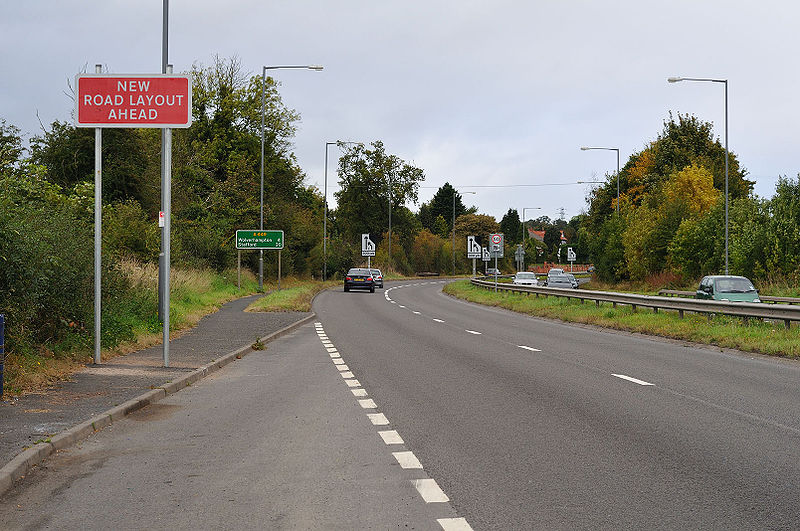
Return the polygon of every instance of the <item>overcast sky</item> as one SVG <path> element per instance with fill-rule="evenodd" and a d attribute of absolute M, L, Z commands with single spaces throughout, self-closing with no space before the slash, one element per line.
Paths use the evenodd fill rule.
<path fill-rule="evenodd" d="M 542 208 L 526 211 L 526 219 L 546 215 L 556 219 L 561 207 L 568 219 L 584 210 L 587 185 L 569 184 L 581 180 L 597 180 L 617 169 L 614 151 L 579 151 L 582 145 L 619 147 L 622 163 L 656 137 L 670 111 L 693 114 L 714 124 L 717 136 L 724 135 L 723 85 L 708 83 L 666 83 L 669 76 L 728 78 L 730 149 L 738 155 L 759 196 L 772 197 L 778 175 L 798 175 L 798 65 L 800 5 L 787 1 L 700 0 L 528 1 L 443 1 L 170 0 L 169 58 L 177 73 L 188 71 L 193 63 L 211 64 L 215 54 L 226 59 L 237 55 L 246 69 L 257 75 L 263 65 L 322 64 L 324 72 L 293 70 L 273 72 L 285 103 L 303 116 L 295 141 L 296 155 L 309 183 L 322 189 L 326 140 L 383 141 L 388 151 L 422 168 L 427 176 L 419 198 L 426 202 L 446 180 L 465 193 L 464 202 L 500 219 L 508 209 Z M 65 94 L 68 82 L 80 71 L 101 62 L 112 73 L 158 73 L 161 67 L 162 0 L 4 0 L 0 9 L 0 116 L 29 135 L 40 133 L 39 121 L 70 120 L 71 101 Z M 336 189 L 336 148 L 330 150 L 328 200 Z"/>

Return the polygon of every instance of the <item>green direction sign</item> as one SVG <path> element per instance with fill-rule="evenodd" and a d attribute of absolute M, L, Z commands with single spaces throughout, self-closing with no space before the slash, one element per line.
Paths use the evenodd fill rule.
<path fill-rule="evenodd" d="M 242 250 L 245 249 L 268 249 L 279 250 L 284 248 L 284 232 L 281 230 L 236 230 L 236 249 Z"/>

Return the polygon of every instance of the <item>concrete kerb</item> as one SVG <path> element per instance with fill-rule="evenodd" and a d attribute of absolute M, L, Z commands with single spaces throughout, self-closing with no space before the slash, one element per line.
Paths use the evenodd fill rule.
<path fill-rule="evenodd" d="M 45 441 L 36 444 L 20 453 L 0 469 L 0 496 L 13 486 L 15 482 L 23 478 L 34 467 L 38 465 L 55 451 L 64 449 L 136 411 L 146 406 L 154 403 L 220 369 L 229 363 L 253 351 L 251 346 L 245 346 L 193 371 L 178 379 L 158 387 L 62 432 Z M 312 314 L 292 324 L 259 339 L 263 343 L 270 342 L 315 319 L 317 315 Z"/>

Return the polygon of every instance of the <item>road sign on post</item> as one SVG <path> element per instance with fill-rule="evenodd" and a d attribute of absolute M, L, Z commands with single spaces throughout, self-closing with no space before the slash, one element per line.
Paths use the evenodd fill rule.
<path fill-rule="evenodd" d="M 570 270 L 571 272 L 573 268 L 573 264 L 576 260 L 576 254 L 573 250 L 572 247 L 568 247 L 567 250 L 567 259 L 570 263 Z"/>
<path fill-rule="evenodd" d="M 370 238 L 368 233 L 363 233 L 361 236 L 361 251 L 362 257 L 374 257 L 376 252 L 376 247 L 374 243 Z"/>
<path fill-rule="evenodd" d="M 490 234 L 490 253 L 493 258 L 503 258 L 504 254 L 504 235 L 500 233 Z"/>
<path fill-rule="evenodd" d="M 489 262 L 491 258 L 491 255 L 487 247 L 482 247 L 482 261 L 487 262 Z"/>
<path fill-rule="evenodd" d="M 137 74 L 120 75 L 100 74 L 80 74 L 76 76 L 75 121 L 76 127 L 157 128 L 187 128 L 191 126 L 192 118 L 192 86 L 188 75 L 152 74 L 143 75 Z"/>
<path fill-rule="evenodd" d="M 280 250 L 284 248 L 284 231 L 280 230 L 236 230 L 236 249 L 245 250 L 245 249 L 254 250 L 265 249 Z"/>
<path fill-rule="evenodd" d="M 481 258 L 481 245 L 475 241 L 475 236 L 467 236 L 467 258 Z"/>

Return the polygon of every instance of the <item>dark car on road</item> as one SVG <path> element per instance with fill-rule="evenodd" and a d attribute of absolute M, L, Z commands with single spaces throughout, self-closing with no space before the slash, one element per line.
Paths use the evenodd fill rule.
<path fill-rule="evenodd" d="M 732 302 L 760 302 L 759 295 L 757 291 L 750 280 L 745 277 L 739 276 L 719 275 L 705 276 L 701 281 L 694 298 Z"/>
<path fill-rule="evenodd" d="M 344 291 L 347 292 L 353 289 L 367 289 L 373 294 L 375 290 L 375 285 L 373 277 L 369 269 L 363 268 L 352 268 L 346 273 L 344 281 Z"/>

